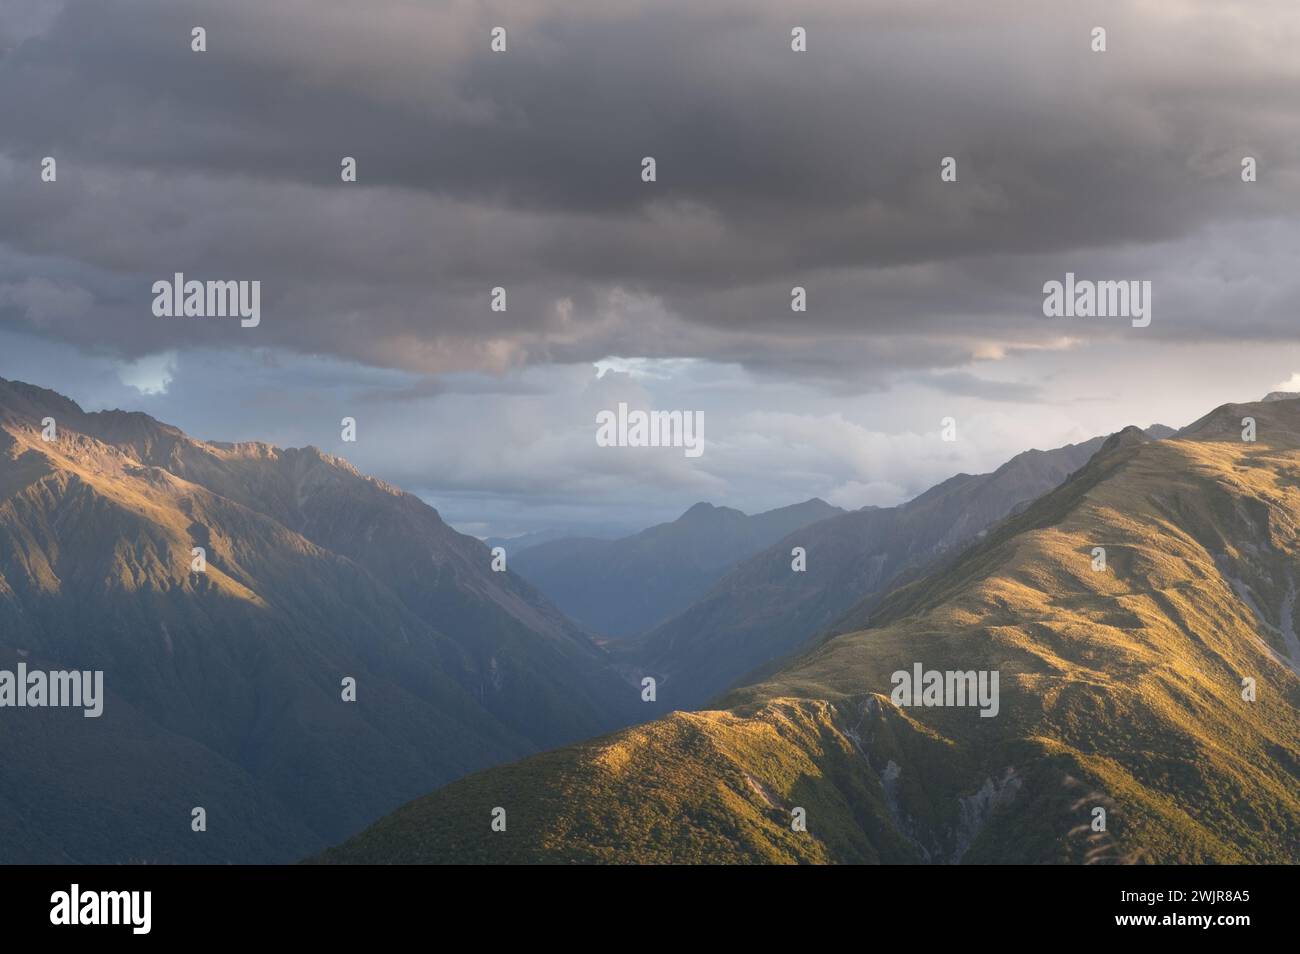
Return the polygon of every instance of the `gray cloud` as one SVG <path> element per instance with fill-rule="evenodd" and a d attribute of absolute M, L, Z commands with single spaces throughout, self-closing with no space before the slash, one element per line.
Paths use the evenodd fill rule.
<path fill-rule="evenodd" d="M 775 0 L 509 0 L 369 0 L 0 0 L 0 373 L 63 389 L 90 406 L 139 407 L 205 437 L 317 444 L 431 498 L 461 523 L 512 532 L 589 521 L 594 500 L 622 525 L 669 517 L 702 498 L 755 510 L 818 494 L 846 506 L 897 502 L 958 470 L 992 469 L 1017 450 L 1087 438 L 1128 423 L 1187 423 L 1207 401 L 1252 398 L 1296 371 L 1300 181 L 1300 11 L 1290 0 L 1258 0 L 1246 11 L 1212 0 L 1178 0 L 1074 9 L 1003 0 L 822 0 L 797 6 Z M 704 459 L 599 453 L 590 435 L 594 412 L 619 400 L 705 411 L 709 449 Z M 191 278 L 261 280 L 263 324 L 155 319 L 149 286 L 179 270 Z M 1152 281 L 1155 318 L 1144 330 L 1117 319 L 1044 319 L 1041 286 L 1065 275 Z M 331 445 L 342 414 L 361 418 L 365 437 L 355 448 Z M 931 433 L 943 415 L 959 416 L 963 442 L 938 445 Z M 509 29 L 509 53 L 488 52 L 489 28 Z M 1089 53 L 1089 29 L 1107 26 L 1109 52 Z M 360 183 L 338 181 L 342 156 L 358 158 Z M 808 28 L 809 53 L 789 52 L 789 29 Z M 1259 158 L 1259 182 L 1240 182 L 1241 156 Z M 790 312 L 790 287 L 808 288 L 808 312 Z M 40 182 L 39 160 L 58 158 L 58 183 Z M 639 181 L 643 155 L 657 157 L 659 182 Z M 958 182 L 939 181 L 941 157 L 958 158 Z M 208 28 L 208 53 L 188 49 L 194 25 Z M 508 288 L 508 312 L 488 310 L 494 285 Z"/>
<path fill-rule="evenodd" d="M 1016 382 L 990 381 L 967 372 L 946 372 L 932 375 L 922 378 L 919 383 L 930 386 L 942 392 L 955 395 L 984 398 L 985 400 L 1023 403 L 1040 401 L 1044 398 L 1041 389 L 1035 385 Z"/>
<path fill-rule="evenodd" d="M 1262 4 L 1246 14 L 1191 0 L 1104 11 L 1111 51 L 1090 54 L 1087 35 L 1098 13 L 1031 12 L 1023 4 L 897 3 L 822 3 L 796 14 L 774 3 L 510 4 L 167 2 L 70 0 L 60 8 L 8 1 L 0 34 L 0 109 L 8 118 L 0 172 L 0 274 L 21 257 L 23 276 L 0 291 L 0 322 L 131 356 L 167 348 L 244 343 L 233 326 L 153 319 L 147 286 L 170 272 L 262 280 L 266 319 L 255 343 L 428 373 L 587 361 L 609 354 L 704 357 L 860 389 L 862 372 L 956 368 L 993 345 L 1040 345 L 1064 334 L 1111 337 L 1130 333 L 1118 325 L 1064 328 L 1040 319 L 1041 284 L 1066 272 L 1155 279 L 1159 304 L 1151 336 L 1293 338 L 1294 271 L 1277 249 L 1295 246 L 1300 177 L 1294 48 L 1300 17 L 1292 4 Z M 61 161 L 58 185 L 39 183 L 36 162 L 48 153 Z M 511 30 L 508 54 L 488 52 L 488 27 L 499 23 Z M 500 283 L 511 292 L 506 315 L 487 311 L 487 290 Z M 1242 185 L 1237 166 L 1244 153 L 1260 158 L 1260 182 Z M 338 182 L 340 156 L 358 157 L 361 183 Z M 809 28 L 809 53 L 788 51 L 792 22 Z M 809 287 L 809 312 L 789 313 L 790 285 Z M 659 183 L 639 182 L 640 156 L 658 158 Z M 939 159 L 958 157 L 958 183 L 939 182 Z M 209 53 L 189 51 L 191 26 L 208 28 Z"/>

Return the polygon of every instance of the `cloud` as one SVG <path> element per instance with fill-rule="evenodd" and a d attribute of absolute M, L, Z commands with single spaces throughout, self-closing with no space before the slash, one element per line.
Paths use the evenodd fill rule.
<path fill-rule="evenodd" d="M 63 11 L 64 0 L 0 0 L 0 56 L 27 41 L 45 35 Z"/>
<path fill-rule="evenodd" d="M 1018 382 L 995 381 L 984 379 L 967 372 L 948 372 L 929 376 L 919 379 L 921 383 L 946 393 L 967 396 L 978 397 L 993 401 L 1020 402 L 1029 402 L 1043 400 L 1042 390 L 1035 385 Z"/>
<path fill-rule="evenodd" d="M 639 357 L 735 360 L 756 371 L 862 392 L 895 372 L 954 369 L 1008 347 L 1046 347 L 1063 336 L 1118 340 L 1134 330 L 1042 321 L 1041 283 L 1064 274 L 1151 279 L 1156 287 L 1152 336 L 1204 340 L 1240 335 L 1292 341 L 1296 276 L 1283 250 L 1296 247 L 1300 183 L 1293 47 L 1300 38 L 1300 10 L 1274 3 L 1245 18 L 1206 0 L 1116 8 L 1108 18 L 1111 52 L 1089 53 L 1087 14 L 1027 10 L 1022 3 L 883 3 L 819 2 L 799 11 L 810 51 L 791 53 L 786 4 L 673 2 L 449 4 L 311 2 L 72 0 L 20 28 L 25 40 L 0 58 L 0 108 L 8 118 L 0 178 L 0 260 L 23 258 L 30 277 L 66 283 L 91 299 L 97 318 L 0 304 L 0 322 L 135 359 L 162 349 L 267 346 L 431 374 Z M 148 311 L 148 285 L 177 269 L 205 278 L 261 279 L 265 320 L 249 342 L 232 326 L 157 321 Z M 52 151 L 61 160 L 58 183 L 41 183 L 36 163 Z M 1260 182 L 1246 185 L 1237 176 L 1242 154 L 1260 158 Z M 508 24 L 509 53 L 489 52 L 488 28 Z M 341 156 L 357 157 L 360 182 L 339 182 Z M 210 51 L 190 52 L 189 28 L 206 25 Z M 808 287 L 808 312 L 789 311 L 791 285 Z M 508 312 L 488 311 L 489 289 L 508 287 Z M 641 156 L 656 155 L 660 181 L 640 182 Z M 940 182 L 939 159 L 957 157 L 958 182 Z"/>
<path fill-rule="evenodd" d="M 119 366 L 117 375 L 123 383 L 133 388 L 142 395 L 161 395 L 166 394 L 173 380 L 176 369 L 177 356 L 175 352 L 167 352 L 156 355 L 150 355 Z"/>
<path fill-rule="evenodd" d="M 1187 423 L 1210 402 L 1256 396 L 1300 364 L 1293 304 L 1299 299 L 1300 123 L 1300 7 L 1262 0 L 1245 13 L 1215 0 L 1171 0 L 1107 8 L 1110 52 L 1088 51 L 1095 13 L 1002 0 L 820 0 L 794 8 L 777 0 L 448 1 L 256 0 L 0 0 L 0 372 L 59 388 L 94 406 L 139 407 L 205 437 L 319 444 L 428 497 L 457 519 L 522 529 L 585 519 L 599 506 L 625 524 L 669 516 L 701 498 L 755 510 L 817 495 L 847 504 L 897 502 L 958 470 L 989 470 L 1026 445 L 1053 446 L 1133 423 Z M 591 437 L 595 412 L 622 399 L 645 407 L 700 409 L 706 417 L 706 455 L 603 453 Z M 262 325 L 154 318 L 150 285 L 179 271 L 193 278 L 261 281 Z M 1042 285 L 1065 276 L 1152 281 L 1153 323 L 1042 317 Z M 942 416 L 957 415 L 963 440 L 949 446 L 932 438 Z M 358 417 L 362 441 L 335 447 L 343 415 Z M 509 53 L 490 53 L 488 29 L 508 27 Z M 794 23 L 808 28 L 808 53 L 788 49 Z M 208 29 L 208 53 L 190 52 L 189 29 Z M 1259 159 L 1259 182 L 1240 181 L 1244 155 Z M 359 182 L 340 181 L 341 157 L 357 158 Z M 58 158 L 58 182 L 40 181 L 40 159 Z M 658 182 L 639 180 L 644 155 L 657 157 Z M 792 285 L 807 288 L 807 312 L 790 311 Z M 939 180 L 942 157 L 957 158 L 957 182 Z M 493 287 L 508 289 L 507 311 L 489 309 Z"/>

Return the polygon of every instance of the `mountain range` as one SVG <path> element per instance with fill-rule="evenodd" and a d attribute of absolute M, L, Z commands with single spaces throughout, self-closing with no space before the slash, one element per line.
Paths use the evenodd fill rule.
<path fill-rule="evenodd" d="M 403 801 L 478 768 L 608 730 L 637 718 L 637 693 L 587 635 L 517 575 L 493 571 L 487 546 L 448 527 L 428 504 L 317 450 L 200 441 L 140 413 L 87 412 L 55 392 L 0 379 L 0 668 L 103 670 L 106 699 L 102 717 L 90 721 L 68 710 L 7 709 L 0 713 L 0 854 L 9 862 L 291 861 L 346 836 Z M 193 808 L 205 808 L 208 831 L 191 831 Z M 356 702 L 342 700 L 346 678 L 356 680 Z M 194 548 L 205 550 L 206 568 L 194 572 Z"/>
<path fill-rule="evenodd" d="M 877 597 L 977 538 L 995 523 L 1053 488 L 1086 463 L 1105 441 L 1099 438 L 1046 451 L 1030 449 L 988 474 L 958 474 L 902 505 L 888 508 L 873 507 L 837 515 L 800 528 L 730 571 L 689 608 L 616 651 L 635 671 L 653 674 L 660 682 L 659 709 L 695 709 L 754 671 L 790 656 L 808 641 L 838 624 L 846 613 L 860 617 Z M 1155 424 L 1146 430 L 1153 438 L 1172 435 L 1173 429 Z M 804 550 L 804 569 L 794 571 L 794 548 Z"/>
<path fill-rule="evenodd" d="M 1110 437 L 1066 479 L 921 575 L 878 600 L 857 628 L 821 640 L 767 676 L 728 693 L 713 710 L 674 713 L 648 723 L 469 776 L 407 805 L 319 858 L 327 862 L 751 862 L 1286 863 L 1300 858 L 1300 645 L 1294 627 L 1300 546 L 1300 401 L 1284 399 L 1221 407 L 1174 435 L 1155 441 L 1132 426 Z M 955 694 L 899 694 L 916 671 L 976 676 L 998 687 L 993 714 Z M 1247 417 L 1256 424 L 1255 440 L 1245 439 Z"/>
<path fill-rule="evenodd" d="M 754 516 L 701 503 L 673 522 L 606 544 L 600 585 L 627 594 L 643 571 L 655 595 L 624 617 L 686 603 L 642 635 L 607 641 L 512 571 L 495 571 L 488 545 L 451 529 L 427 503 L 316 449 L 201 441 L 141 413 L 87 412 L 53 391 L 0 379 L 0 670 L 102 670 L 105 694 L 99 719 L 68 709 L 0 709 L 0 856 L 7 862 L 527 861 L 1276 862 L 1300 857 L 1300 644 L 1293 626 L 1300 548 L 1300 405 L 1290 393 L 1217 409 L 1179 432 L 1158 426 L 1016 457 L 989 475 L 958 475 L 902 506 L 843 512 L 818 500 Z M 961 705 L 914 705 L 896 695 L 898 676 L 915 670 L 999 677 L 992 712 Z M 692 596 L 672 557 L 705 580 Z M 656 678 L 658 699 L 642 701 L 644 676 Z M 804 548 L 806 569 L 791 567 L 793 548 Z"/>
<path fill-rule="evenodd" d="M 563 538 L 520 549 L 512 555 L 512 567 L 541 590 L 572 619 L 600 635 L 621 638 L 642 633 L 687 608 L 730 568 L 800 528 L 845 511 L 816 498 L 751 516 L 733 508 L 697 503 L 676 520 L 619 539 Z"/>

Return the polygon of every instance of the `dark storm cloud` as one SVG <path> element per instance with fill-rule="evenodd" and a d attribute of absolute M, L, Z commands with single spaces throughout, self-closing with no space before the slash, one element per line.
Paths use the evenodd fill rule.
<path fill-rule="evenodd" d="M 1152 279 L 1157 303 L 1149 336 L 1293 338 L 1294 267 L 1279 250 L 1296 246 L 1300 172 L 1295 5 L 1262 3 L 1243 14 L 1209 1 L 1040 9 L 1021 3 L 819 3 L 804 11 L 777 2 L 500 3 L 332 2 L 9 0 L 0 5 L 0 323 L 131 356 L 172 348 L 257 343 L 426 373 L 593 360 L 606 355 L 695 356 L 869 390 L 890 372 L 955 367 L 982 353 L 1044 346 L 1061 337 L 1133 334 L 1123 325 L 1050 322 L 1041 317 L 1042 282 L 1064 276 Z M 264 321 L 254 332 L 226 323 L 163 321 L 149 313 L 149 284 L 180 270 L 190 277 L 262 280 Z M 337 178 L 341 156 L 357 156 L 361 182 L 345 186 Z M 1087 34 L 1098 23 L 1109 29 L 1109 52 L 1090 53 Z M 488 52 L 489 27 L 508 27 L 509 53 Z M 57 186 L 37 180 L 42 155 L 60 160 Z M 1260 182 L 1240 182 L 1241 156 L 1259 157 Z M 808 313 L 789 312 L 792 284 L 808 287 Z M 809 53 L 790 52 L 789 28 L 808 27 Z M 488 290 L 507 286 L 509 311 L 489 312 Z M 957 157 L 958 183 L 939 182 L 939 160 Z M 659 182 L 640 182 L 641 156 L 657 158 Z M 208 29 L 208 53 L 188 49 L 194 25 Z"/>

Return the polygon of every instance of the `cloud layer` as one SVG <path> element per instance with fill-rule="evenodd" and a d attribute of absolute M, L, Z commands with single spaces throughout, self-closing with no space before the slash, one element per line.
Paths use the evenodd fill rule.
<path fill-rule="evenodd" d="M 1262 0 L 1243 10 L 1211 0 L 1165 0 L 1091 7 L 922 0 L 790 4 L 767 0 L 654 0 L 466 2 L 263 0 L 0 0 L 0 331 L 108 357 L 174 395 L 199 353 L 228 354 L 232 388 L 262 372 L 240 363 L 249 352 L 318 361 L 355 381 L 392 372 L 404 382 L 390 407 L 455 407 L 457 387 L 496 391 L 472 412 L 532 441 L 528 475 L 600 497 L 607 463 L 555 436 L 589 424 L 587 404 L 567 402 L 569 384 L 601 398 L 619 377 L 592 383 L 593 362 L 645 358 L 676 370 L 652 397 L 681 406 L 697 384 L 682 368 L 715 368 L 715 414 L 776 442 L 764 447 L 715 432 L 730 464 L 678 475 L 691 493 L 775 498 L 778 485 L 747 486 L 741 468 L 802 470 L 798 449 L 870 448 L 878 430 L 854 430 L 866 404 L 911 395 L 927 416 L 958 399 L 991 416 L 1060 404 L 1062 360 L 1092 365 L 1094 394 L 1112 367 L 1154 346 L 1289 347 L 1296 341 L 1300 188 L 1300 7 Z M 262 281 L 262 325 L 155 319 L 149 286 L 179 271 L 193 278 Z M 1089 278 L 1151 280 L 1153 324 L 1042 317 L 1042 284 L 1070 272 Z M 809 490 L 866 499 L 908 493 L 953 461 L 894 443 L 891 451 L 925 463 L 909 478 L 884 465 L 853 465 Z M 492 470 L 485 456 L 427 483 L 431 493 L 457 493 Z M 542 491 L 498 481 L 498 503 Z M 808 311 L 790 312 L 791 286 L 807 287 Z M 342 157 L 357 158 L 359 182 L 339 181 Z M 790 51 L 791 27 L 807 28 L 808 52 Z M 490 52 L 490 29 L 508 30 L 508 52 Z M 508 289 L 507 312 L 488 309 L 493 286 Z M 42 157 L 57 158 L 58 182 L 40 181 Z M 658 181 L 641 182 L 641 157 L 656 157 Z M 1091 52 L 1090 30 L 1106 27 L 1108 52 Z M 1258 182 L 1240 181 L 1244 156 L 1258 160 Z M 190 50 L 193 27 L 207 29 L 207 53 Z M 528 418 L 530 389 L 553 423 Z M 957 182 L 940 181 L 943 157 L 957 159 Z M 1053 436 L 1077 433 L 1079 418 L 1059 421 Z M 1039 442 L 1025 430 L 997 446 Z"/>

